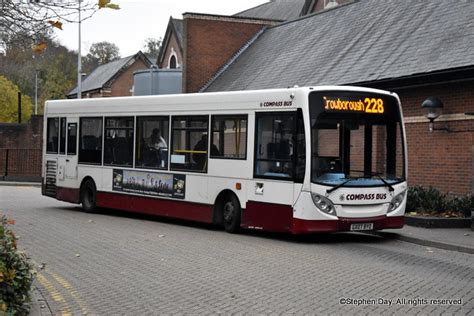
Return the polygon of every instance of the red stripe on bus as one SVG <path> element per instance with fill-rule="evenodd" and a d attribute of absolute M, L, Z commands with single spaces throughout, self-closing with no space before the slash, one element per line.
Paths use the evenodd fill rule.
<path fill-rule="evenodd" d="M 206 223 L 212 223 L 213 211 L 213 205 L 208 205 L 188 202 L 175 200 L 170 200 L 157 198 L 153 198 L 105 192 L 97 192 L 97 206 L 100 207 L 115 209 L 127 211 L 152 215 L 164 216 Z"/>
<path fill-rule="evenodd" d="M 293 218 L 293 206 L 253 201 L 248 201 L 242 215 L 242 222 L 241 226 L 244 228 L 259 229 L 272 232 L 290 232 Z"/>
<path fill-rule="evenodd" d="M 56 199 L 72 203 L 79 204 L 80 202 L 80 190 L 78 189 L 61 187 L 57 187 L 56 190 Z"/>
<path fill-rule="evenodd" d="M 247 201 L 246 209 L 242 210 L 242 220 L 241 224 L 242 228 L 257 229 L 272 232 L 290 232 L 294 234 L 322 233 L 327 232 L 350 231 L 350 225 L 354 223 L 373 223 L 376 230 L 395 228 L 402 228 L 404 224 L 404 216 L 392 217 L 382 216 L 366 218 L 340 218 L 336 220 L 306 220 L 293 218 L 293 208 L 289 205 L 284 205 L 253 201 Z M 213 206 L 176 200 L 171 200 L 105 192 L 97 192 L 97 206 L 107 208 L 146 214 L 170 217 L 200 222 L 212 223 L 213 213 Z M 73 203 L 79 203 L 79 189 L 57 187 L 56 199 Z"/>

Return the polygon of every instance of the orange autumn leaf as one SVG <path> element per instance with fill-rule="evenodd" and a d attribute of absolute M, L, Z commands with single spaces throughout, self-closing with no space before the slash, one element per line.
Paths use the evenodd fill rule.
<path fill-rule="evenodd" d="M 36 53 L 41 53 L 45 50 L 47 46 L 45 42 L 41 42 L 37 45 L 33 45 L 32 48 L 33 52 Z"/>
<path fill-rule="evenodd" d="M 99 9 L 104 8 L 108 8 L 117 10 L 120 9 L 119 5 L 111 3 L 110 4 L 111 0 L 99 0 L 98 3 L 98 5 Z"/>
<path fill-rule="evenodd" d="M 8 219 L 7 222 L 7 224 L 11 225 L 15 225 L 15 220 L 11 219 Z"/>
<path fill-rule="evenodd" d="M 110 3 L 111 0 L 99 0 L 98 3 L 99 9 L 106 7 L 106 5 Z"/>
<path fill-rule="evenodd" d="M 47 21 L 47 22 L 54 27 L 58 28 L 58 29 L 62 30 L 62 24 L 63 26 L 62 22 L 58 21 L 54 21 L 51 20 Z"/>

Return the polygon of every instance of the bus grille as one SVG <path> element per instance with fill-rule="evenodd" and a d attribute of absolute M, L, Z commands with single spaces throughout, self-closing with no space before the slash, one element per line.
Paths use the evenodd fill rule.
<path fill-rule="evenodd" d="M 55 161 L 48 160 L 46 163 L 46 176 L 45 191 L 45 195 L 49 196 L 56 197 L 56 178 L 57 166 L 57 162 Z"/>

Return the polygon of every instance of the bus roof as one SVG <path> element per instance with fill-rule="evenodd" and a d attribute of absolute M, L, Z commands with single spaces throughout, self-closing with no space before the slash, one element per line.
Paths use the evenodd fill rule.
<path fill-rule="evenodd" d="M 299 87 L 295 86 L 284 89 L 249 90 L 243 91 L 198 93 L 142 96 L 113 97 L 55 100 L 45 101 L 45 115 L 66 114 L 77 114 L 90 115 L 102 113 L 112 113 L 116 114 L 125 113 L 129 114 L 136 112 L 142 113 L 162 111 L 167 112 L 191 112 L 196 111 L 243 110 L 257 109 L 262 107 L 262 102 L 292 102 L 292 106 L 283 107 L 287 110 L 295 109 L 302 106 L 307 100 L 306 96 L 313 91 L 337 90 L 344 91 L 362 91 L 370 93 L 389 94 L 398 98 L 395 94 L 387 91 L 369 88 L 348 86 L 327 86 Z"/>

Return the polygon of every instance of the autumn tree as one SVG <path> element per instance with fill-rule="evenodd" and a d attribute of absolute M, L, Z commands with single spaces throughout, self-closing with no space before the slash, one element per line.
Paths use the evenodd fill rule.
<path fill-rule="evenodd" d="M 18 94 L 19 88 L 10 81 L 0 74 L 0 122 L 4 122 L 8 123 L 17 122 L 18 116 Z M 22 121 L 26 121 L 30 118 L 32 111 L 32 105 L 31 100 L 27 95 L 22 95 Z"/>
<path fill-rule="evenodd" d="M 96 59 L 100 65 L 105 64 L 120 58 L 120 54 L 118 46 L 112 43 L 105 41 L 101 42 L 97 42 L 92 44 L 87 57 L 89 58 Z"/>
<path fill-rule="evenodd" d="M 162 39 L 151 38 L 147 38 L 146 40 L 145 38 L 144 48 L 143 52 L 148 55 L 157 58 L 161 49 L 162 43 Z"/>

